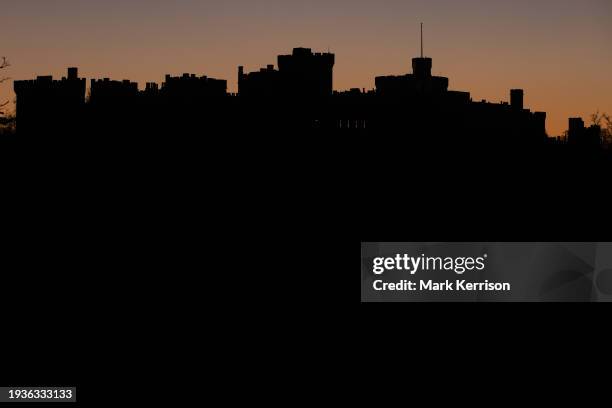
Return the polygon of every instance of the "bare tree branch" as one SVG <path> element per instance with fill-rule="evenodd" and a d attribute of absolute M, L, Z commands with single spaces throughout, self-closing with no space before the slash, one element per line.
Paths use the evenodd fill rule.
<path fill-rule="evenodd" d="M 4 55 L 1 59 L 0 65 L 0 69 L 4 69 L 10 66 L 10 64 L 7 59 Z M 0 115 L 4 115 L 4 111 L 1 109 L 8 105 L 8 101 L 4 103 L 0 103 Z M 10 79 L 7 77 L 0 77 L 0 84 L 8 80 Z"/>
<path fill-rule="evenodd" d="M 591 119 L 594 125 L 600 126 L 601 130 L 602 141 L 605 146 L 612 146 L 612 117 L 606 113 L 600 113 L 598 110 L 596 113 L 591 115 Z"/>
<path fill-rule="evenodd" d="M 599 109 L 598 111 L 590 115 L 591 123 L 592 125 L 601 126 L 601 123 L 604 118 L 605 114 L 600 113 Z"/>
<path fill-rule="evenodd" d="M 1 57 L 0 68 L 0 69 L 4 69 L 10 67 L 10 64 L 6 57 Z M 7 81 L 10 78 L 4 77 L 0 77 L 0 83 Z"/>

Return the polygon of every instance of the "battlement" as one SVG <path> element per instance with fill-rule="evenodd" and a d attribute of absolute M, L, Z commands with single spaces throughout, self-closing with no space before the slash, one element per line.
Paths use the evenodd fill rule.
<path fill-rule="evenodd" d="M 335 55 L 332 53 L 313 53 L 310 48 L 294 48 L 291 55 L 278 55 L 278 62 L 279 70 L 288 69 L 292 69 L 296 65 L 303 65 L 307 64 L 312 66 L 317 65 L 321 66 L 322 68 L 331 69 L 335 62 Z"/>
<path fill-rule="evenodd" d="M 37 76 L 37 78 L 33 80 L 24 80 L 14 81 L 14 90 L 16 94 L 24 96 L 26 94 L 47 93 L 51 92 L 60 93 L 69 91 L 73 94 L 82 91 L 83 99 L 85 95 L 86 80 L 84 79 L 78 78 L 78 68 L 68 68 L 68 78 L 64 77 L 60 80 L 54 80 L 52 76 Z"/>
<path fill-rule="evenodd" d="M 102 103 L 110 105 L 121 104 L 132 99 L 138 95 L 138 83 L 127 80 L 119 81 L 106 78 L 101 80 L 91 79 L 91 90 L 90 102 L 94 104 L 98 104 Z"/>
<path fill-rule="evenodd" d="M 449 80 L 445 77 L 431 76 L 419 76 L 410 74 L 395 76 L 381 76 L 375 78 L 376 91 L 379 95 L 384 96 L 406 98 L 414 97 L 418 95 L 431 97 L 444 95 L 448 93 Z"/>
<path fill-rule="evenodd" d="M 272 72 L 277 71 L 274 69 L 274 65 L 270 64 L 265 68 L 261 68 L 260 71 L 261 72 Z"/>
<path fill-rule="evenodd" d="M 157 93 L 159 90 L 159 86 L 157 83 L 153 82 L 147 82 L 145 88 L 145 92 L 148 93 Z"/>
<path fill-rule="evenodd" d="M 210 78 L 206 76 L 198 76 L 194 74 L 185 73 L 181 76 L 173 77 L 169 74 L 165 76 L 165 81 L 162 85 L 161 92 L 167 95 L 202 96 L 227 96 L 227 81 L 225 80 Z"/>
<path fill-rule="evenodd" d="M 131 92 L 138 91 L 138 83 L 127 80 L 117 81 L 119 80 L 110 80 L 109 78 L 105 78 L 101 80 L 91 79 L 91 87 L 92 91 L 116 90 L 129 91 Z"/>

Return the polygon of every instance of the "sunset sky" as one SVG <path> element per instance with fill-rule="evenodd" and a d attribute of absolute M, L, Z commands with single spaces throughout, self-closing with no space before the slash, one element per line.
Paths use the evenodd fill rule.
<path fill-rule="evenodd" d="M 0 0 L 0 56 L 6 55 L 12 64 L 6 74 L 14 79 L 30 79 L 47 73 L 61 78 L 67 66 L 79 66 L 81 77 L 127 79 L 139 82 L 141 87 L 148 81 L 161 83 L 165 74 L 193 73 L 227 79 L 231 92 L 236 90 L 237 65 L 244 65 L 247 72 L 276 62 L 276 55 L 291 52 L 292 47 L 301 46 L 335 53 L 334 88 L 340 90 L 356 87 L 372 89 L 376 75 L 401 74 L 411 71 L 411 58 L 419 53 L 419 21 L 425 23 L 425 54 L 433 58 L 434 74 L 450 77 L 450 89 L 470 91 L 474 100 L 486 99 L 495 102 L 508 99 L 510 88 L 524 88 L 526 108 L 548 112 L 547 130 L 553 136 L 567 129 L 567 117 L 574 116 L 586 117 L 598 109 L 612 114 L 612 1 L 608 0 L 426 0 L 312 0 L 308 1 L 278 0 Z M 0 101 L 14 98 L 11 82 L 0 85 Z"/>

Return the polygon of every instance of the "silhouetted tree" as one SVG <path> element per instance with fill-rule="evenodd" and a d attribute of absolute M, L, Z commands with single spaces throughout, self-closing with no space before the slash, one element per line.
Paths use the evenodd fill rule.
<path fill-rule="evenodd" d="M 6 69 L 6 68 L 10 66 L 10 65 L 6 57 L 1 57 L 0 68 L 0 70 Z M 4 102 L 0 102 L 0 117 L 3 117 L 5 114 L 4 108 L 8 105 L 8 101 Z M 0 84 L 8 80 L 10 78 L 6 77 L 0 76 Z"/>
<path fill-rule="evenodd" d="M 605 113 L 600 113 L 599 110 L 590 117 L 592 125 L 600 126 L 601 129 L 602 143 L 607 147 L 612 145 L 612 117 Z"/>
<path fill-rule="evenodd" d="M 5 108 L 9 105 L 9 101 L 4 102 L 0 101 L 0 137 L 5 138 L 3 137 L 14 135 L 15 133 L 15 114 L 7 114 Z M 9 67 L 10 65 L 6 57 L 0 57 L 0 72 L 5 69 Z M 0 75 L 0 84 L 1 84 L 9 80 L 9 78 L 4 76 Z"/>

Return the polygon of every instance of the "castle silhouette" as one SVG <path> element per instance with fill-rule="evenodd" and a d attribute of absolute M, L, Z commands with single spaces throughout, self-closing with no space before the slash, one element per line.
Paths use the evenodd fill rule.
<path fill-rule="evenodd" d="M 86 80 L 78 77 L 78 68 L 68 68 L 67 77 L 55 81 L 51 76 L 40 76 L 34 80 L 13 82 L 17 98 L 17 132 L 25 137 L 43 138 L 52 134 L 58 126 L 63 136 L 128 134 L 132 136 L 152 137 L 156 134 L 206 134 L 219 131 L 234 133 L 257 130 L 277 134 L 284 132 L 319 134 L 372 133 L 386 137 L 404 137 L 406 143 L 426 144 L 443 142 L 453 144 L 521 146 L 526 147 L 561 142 L 546 136 L 546 112 L 533 112 L 524 107 L 524 90 L 510 89 L 510 102 L 493 103 L 472 100 L 470 93 L 450 90 L 448 78 L 432 75 L 432 59 L 422 56 L 412 59 L 412 74 L 375 77 L 375 90 L 351 89 L 347 91 L 333 91 L 333 69 L 336 55 L 329 53 L 314 53 L 308 48 L 295 48 L 291 54 L 278 56 L 277 69 L 273 64 L 254 72 L 245 73 L 242 66 L 238 67 L 238 93 L 228 94 L 226 80 L 188 74 L 177 77 L 167 75 L 162 85 L 147 83 L 144 90 L 139 90 L 138 84 L 127 80 L 91 79 L 90 96 L 86 99 Z M 580 118 L 571 118 L 567 143 L 584 146 L 597 146 L 600 142 L 600 132 L 595 126 L 587 130 Z"/>
<path fill-rule="evenodd" d="M 37 180 L 40 174 L 54 174 L 53 180 L 78 178 L 77 186 L 102 186 L 125 203 L 139 202 L 138 211 L 159 200 L 156 194 L 163 190 L 165 201 L 184 208 L 172 213 L 198 214 L 200 207 L 186 211 L 184 207 L 202 202 L 196 196 L 203 188 L 209 198 L 226 197 L 223 207 L 210 214 L 220 214 L 230 209 L 241 229 L 265 230 L 269 227 L 257 224 L 258 220 L 287 219 L 292 230 L 307 229 L 320 222 L 335 226 L 335 217 L 351 208 L 359 212 L 341 224 L 347 232 L 356 224 L 364 241 L 407 240 L 406 231 L 414 233 L 414 240 L 466 239 L 465 232 L 474 231 L 473 240 L 507 239 L 509 230 L 519 236 L 539 225 L 535 240 L 593 240 L 592 236 L 565 235 L 572 229 L 584 230 L 584 225 L 597 225 L 603 231 L 610 231 L 590 202 L 607 202 L 604 197 L 612 167 L 611 151 L 601 148 L 599 127 L 586 127 L 581 118 L 570 118 L 567 138 L 549 138 L 546 133 L 546 114 L 525 108 L 523 89 L 510 89 L 509 102 L 493 103 L 473 100 L 468 92 L 449 90 L 449 78 L 432 75 L 432 59 L 422 55 L 412 59 L 412 73 L 375 77 L 375 89 L 333 90 L 334 53 L 315 53 L 309 48 L 295 48 L 290 55 L 279 55 L 277 63 L 251 73 L 238 66 L 238 93 L 228 93 L 225 80 L 187 74 L 177 77 L 167 75 L 163 84 L 147 83 L 143 91 L 132 81 L 91 80 L 90 95 L 86 97 L 86 82 L 73 67 L 61 81 L 43 76 L 31 81 L 17 81 L 17 142 L 26 148 L 5 150 L 8 162 L 33 163 L 24 170 Z M 576 217 L 568 217 L 569 208 Z"/>
<path fill-rule="evenodd" d="M 251 73 L 238 66 L 238 93 L 228 93 L 226 80 L 186 74 L 178 77 L 166 76 L 164 84 L 148 83 L 142 91 L 132 81 L 92 80 L 88 97 L 86 80 L 72 67 L 61 81 L 48 76 L 14 83 L 17 96 L 17 137 L 11 147 L 0 149 L 3 172 L 15 186 L 4 195 L 14 208 L 5 212 L 15 225 L 7 235 L 14 243 L 36 241 L 18 252 L 20 261 L 35 253 L 43 260 L 58 254 L 85 254 L 77 269 L 80 275 L 87 266 L 122 254 L 139 253 L 137 247 L 154 248 L 140 257 L 153 260 L 177 246 L 206 258 L 253 260 L 253 264 L 291 253 L 288 269 L 306 257 L 317 259 L 325 252 L 348 264 L 337 252 L 337 243 L 395 241 L 609 241 L 612 219 L 605 214 L 612 164 L 610 153 L 599 147 L 599 128 L 586 126 L 580 118 L 571 119 L 567 141 L 546 136 L 546 114 L 525 109 L 523 90 L 510 90 L 508 104 L 472 100 L 470 93 L 449 90 L 449 79 L 432 75 L 432 59 L 422 55 L 412 59 L 412 73 L 377 77 L 374 90 L 334 91 L 333 83 L 334 55 L 297 47 L 290 55 L 280 55 L 276 64 Z M 114 261 L 102 268 L 123 276 L 122 262 Z M 166 270 L 179 275 L 195 269 L 175 267 L 176 256 Z M 311 274 L 334 273 L 333 265 L 319 265 Z M 187 282 L 174 276 L 166 281 Z M 247 253 L 254 246 L 258 253 Z"/>

